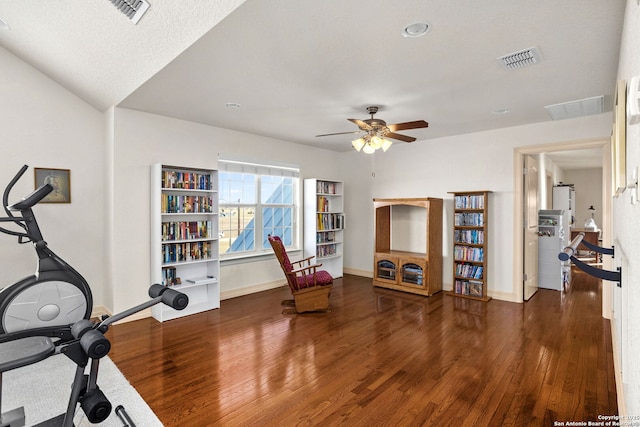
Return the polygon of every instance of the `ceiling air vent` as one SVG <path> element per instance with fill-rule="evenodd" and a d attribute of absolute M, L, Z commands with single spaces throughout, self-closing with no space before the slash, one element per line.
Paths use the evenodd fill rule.
<path fill-rule="evenodd" d="M 545 108 L 549 114 L 552 120 L 559 120 L 579 117 L 603 113 L 604 111 L 604 96 L 599 96 L 573 101 L 557 104 L 545 106 Z"/>
<path fill-rule="evenodd" d="M 132 24 L 137 24 L 140 19 L 147 10 L 150 5 L 147 1 L 143 0 L 108 0 L 124 14 L 134 23 Z"/>
<path fill-rule="evenodd" d="M 516 52 L 497 58 L 497 59 L 505 69 L 511 70 L 521 68 L 532 65 L 536 63 L 541 61 L 540 55 L 536 47 L 531 48 Z"/>

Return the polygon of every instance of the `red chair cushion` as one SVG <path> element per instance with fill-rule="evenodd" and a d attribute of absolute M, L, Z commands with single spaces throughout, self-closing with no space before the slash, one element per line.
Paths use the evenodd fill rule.
<path fill-rule="evenodd" d="M 327 271 L 323 270 L 317 270 L 315 276 L 316 281 L 315 284 L 319 286 L 323 286 L 327 285 L 332 284 L 333 279 L 331 275 Z M 297 288 L 300 289 L 306 288 L 314 286 L 314 274 L 310 274 L 303 276 L 296 276 L 297 284 Z"/>

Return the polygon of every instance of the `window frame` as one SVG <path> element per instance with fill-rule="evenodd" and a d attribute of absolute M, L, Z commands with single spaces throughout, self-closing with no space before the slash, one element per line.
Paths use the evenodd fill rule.
<path fill-rule="evenodd" d="M 254 245 L 253 250 L 237 252 L 228 252 L 220 250 L 220 261 L 250 259 L 274 254 L 270 246 L 263 248 L 263 242 L 267 236 L 263 236 L 264 227 L 263 208 L 277 208 L 284 207 L 293 209 L 291 229 L 292 237 L 292 244 L 285 247 L 290 251 L 302 251 L 302 213 L 303 209 L 302 200 L 302 186 L 299 168 L 295 165 L 287 165 L 279 163 L 266 161 L 249 161 L 220 156 L 218 160 L 219 177 L 218 181 L 219 189 L 219 210 L 226 208 L 239 208 L 248 207 L 254 209 Z M 224 202 L 221 196 L 223 191 L 223 173 L 241 173 L 255 176 L 255 203 L 230 203 Z M 262 180 L 263 176 L 273 176 L 293 179 L 292 198 L 292 204 L 262 203 Z M 221 216 L 218 220 L 220 226 Z"/>

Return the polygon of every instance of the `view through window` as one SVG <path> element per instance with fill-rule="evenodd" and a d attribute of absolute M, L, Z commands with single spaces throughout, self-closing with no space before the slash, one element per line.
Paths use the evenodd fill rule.
<path fill-rule="evenodd" d="M 299 232 L 297 216 L 299 212 L 299 172 L 297 168 L 277 166 L 255 163 L 219 160 L 219 187 L 219 249 L 224 258 L 230 258 L 242 256 L 259 255 L 272 250 L 267 238 L 269 234 L 280 236 L 286 247 L 297 248 Z"/>

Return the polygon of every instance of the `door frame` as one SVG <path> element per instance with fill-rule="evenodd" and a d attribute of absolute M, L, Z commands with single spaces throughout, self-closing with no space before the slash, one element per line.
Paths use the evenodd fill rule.
<path fill-rule="evenodd" d="M 513 292 L 518 302 L 524 302 L 523 293 L 523 238 L 522 234 L 524 209 L 523 180 L 524 159 L 526 155 L 545 153 L 549 152 L 587 149 L 600 147 L 603 151 L 602 174 L 602 204 L 603 208 L 602 223 L 603 247 L 611 247 L 611 238 L 612 230 L 611 223 L 612 195 L 611 140 L 600 138 L 569 142 L 561 142 L 530 146 L 514 147 L 513 178 L 514 205 L 513 236 L 513 257 L 514 261 L 513 278 Z M 603 317 L 610 319 L 612 315 L 612 282 L 603 281 L 602 310 Z M 613 264 L 610 257 L 606 257 L 603 261 L 603 269 L 611 269 Z"/>

